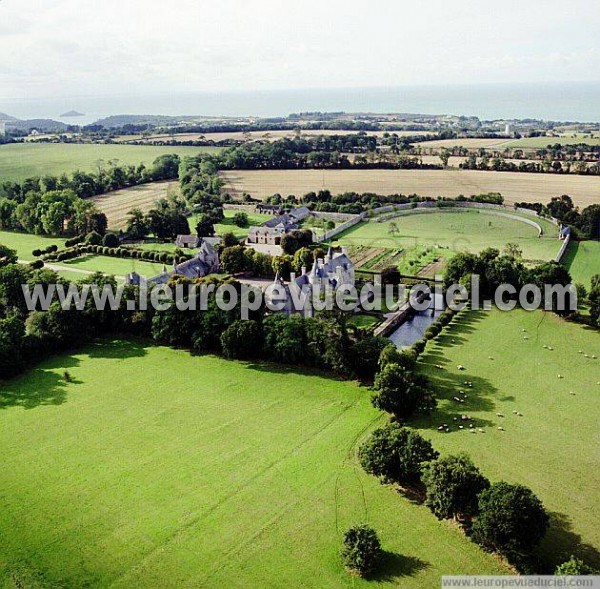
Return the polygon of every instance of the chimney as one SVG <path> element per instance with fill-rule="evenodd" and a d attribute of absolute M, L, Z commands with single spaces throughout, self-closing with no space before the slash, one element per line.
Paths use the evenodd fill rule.
<path fill-rule="evenodd" d="M 348 255 L 348 248 L 346 246 L 342 246 L 341 249 L 341 253 L 347 255 Z"/>
<path fill-rule="evenodd" d="M 291 272 L 290 275 L 290 282 L 295 282 L 296 277 L 296 273 L 295 272 Z"/>
<path fill-rule="evenodd" d="M 306 266 L 302 266 L 301 271 L 301 275 L 305 275 L 307 273 L 307 269 Z"/>

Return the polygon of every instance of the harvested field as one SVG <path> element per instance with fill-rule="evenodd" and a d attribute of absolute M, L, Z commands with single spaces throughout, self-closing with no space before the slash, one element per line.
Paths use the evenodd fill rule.
<path fill-rule="evenodd" d="M 171 193 L 178 193 L 179 189 L 179 185 L 178 181 L 165 181 L 152 183 L 133 187 L 116 191 L 95 197 L 92 199 L 97 205 L 107 216 L 109 228 L 114 229 L 121 229 L 125 227 L 128 212 L 135 208 L 140 208 L 144 213 L 153 208 L 157 200 L 164 198 Z"/>
<path fill-rule="evenodd" d="M 492 192 L 501 192 L 509 204 L 520 201 L 546 203 L 554 196 L 569 194 L 577 206 L 583 207 L 600 203 L 600 178 L 589 176 L 458 170 L 268 170 L 223 172 L 222 176 L 226 183 L 222 193 L 229 193 L 235 198 L 240 198 L 245 191 L 256 198 L 265 199 L 274 194 L 302 196 L 308 192 L 328 189 L 334 194 L 350 191 L 386 194 L 400 193 L 434 197 L 441 196 L 451 197 Z"/>
<path fill-rule="evenodd" d="M 145 143 L 150 143 L 164 141 L 175 141 L 179 142 L 205 140 L 218 142 L 227 140 L 242 141 L 249 140 L 253 141 L 264 140 L 275 141 L 284 138 L 294 138 L 297 133 L 293 130 L 275 130 L 271 131 L 252 131 L 245 134 L 241 131 L 225 132 L 167 134 L 153 135 L 144 137 L 140 136 L 121 136 L 116 140 L 123 143 L 135 141 L 141 141 Z M 359 131 L 349 130 L 302 130 L 301 135 L 303 137 L 313 136 L 352 135 L 359 133 Z M 390 131 L 389 134 L 395 134 L 401 137 L 421 135 L 433 135 L 434 131 Z M 367 135 L 381 137 L 387 132 L 381 131 L 368 131 Z"/>
<path fill-rule="evenodd" d="M 446 148 L 459 147 L 459 146 L 471 149 L 480 149 L 478 148 L 491 149 L 501 147 L 505 147 L 514 142 L 510 137 L 498 139 L 468 138 L 447 139 L 427 141 L 415 143 L 415 145 L 419 145 L 424 147 L 437 148 Z"/>

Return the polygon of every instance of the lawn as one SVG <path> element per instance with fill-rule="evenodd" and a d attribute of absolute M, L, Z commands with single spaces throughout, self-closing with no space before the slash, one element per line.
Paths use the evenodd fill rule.
<path fill-rule="evenodd" d="M 60 267 L 68 270 L 70 268 L 94 272 L 102 272 L 106 274 L 124 277 L 127 273 L 136 272 L 141 275 L 150 278 L 161 273 L 163 269 L 163 263 L 158 263 L 146 262 L 135 259 L 120 258 L 98 255 L 93 255 L 85 254 L 87 255 L 57 263 Z"/>
<path fill-rule="evenodd" d="M 214 225 L 216 233 L 216 235 L 220 236 L 226 233 L 233 233 L 237 239 L 245 238 L 248 234 L 249 227 L 241 228 L 236 226 L 233 222 L 233 217 L 238 211 L 231 209 L 226 209 L 224 212 L 225 217 L 222 222 Z M 248 213 L 249 226 L 260 225 L 273 216 L 257 213 Z M 197 222 L 197 216 L 193 216 L 189 218 L 189 222 L 192 233 L 195 233 L 195 229 Z"/>
<path fill-rule="evenodd" d="M 434 248 L 439 258 L 448 258 L 458 251 L 469 251 L 476 253 L 487 247 L 495 247 L 502 250 L 508 242 L 518 243 L 522 249 L 524 259 L 537 261 L 554 259 L 560 248 L 560 243 L 556 238 L 556 227 L 545 220 L 537 220 L 546 233 L 540 238 L 535 228 L 519 221 L 474 210 L 459 211 L 446 211 L 435 212 L 402 216 L 388 221 L 379 223 L 373 220 L 356 225 L 336 237 L 337 242 L 342 245 L 376 248 L 403 249 L 412 252 Z M 390 235 L 391 223 L 395 223 L 398 229 L 397 235 Z"/>
<path fill-rule="evenodd" d="M 43 249 L 51 245 L 56 245 L 60 248 L 64 247 L 65 239 L 6 231 L 0 231 L 0 244 L 4 245 L 16 251 L 20 259 L 27 261 L 32 261 L 36 259 L 32 254 L 33 249 Z"/>
<path fill-rule="evenodd" d="M 20 143 L 0 145 L 0 180 L 11 180 L 16 181 L 35 176 L 69 174 L 78 170 L 89 172 L 97 170 L 99 159 L 106 166 L 110 160 L 117 160 L 119 164 L 137 165 L 143 162 L 149 167 L 159 155 L 176 153 L 182 156 L 195 155 L 203 151 L 218 150 L 218 148 L 171 146 L 157 146 L 106 144 L 73 144 Z"/>
<path fill-rule="evenodd" d="M 600 340 L 596 331 L 563 321 L 554 315 L 521 311 L 507 312 L 494 311 L 463 314 L 427 350 L 422 358 L 424 371 L 431 376 L 442 399 L 435 414 L 416 423 L 443 453 L 466 452 L 490 479 L 526 484 L 539 496 L 552 516 L 552 527 L 540 550 L 544 558 L 553 563 L 568 559 L 572 552 L 584 556 L 596 566 L 600 565 L 600 529 L 596 523 L 600 483 L 598 440 L 600 413 L 600 359 L 592 359 L 593 354 L 600 357 Z M 484 433 L 458 430 L 461 413 L 471 416 Z M 452 399 L 461 389 L 469 392 L 467 401 L 459 404 Z M 447 434 L 436 431 L 441 423 L 448 423 L 453 431 Z M 464 381 L 472 381 L 473 388 L 465 388 Z M 464 365 L 465 371 L 459 371 L 457 365 Z"/>
<path fill-rule="evenodd" d="M 583 241 L 585 242 L 571 241 L 562 263 L 568 268 L 571 274 L 573 281 L 583 283 L 588 289 L 593 275 L 600 274 L 600 241 Z"/>
<path fill-rule="evenodd" d="M 495 574 L 507 571 L 454 528 L 361 471 L 354 458 L 357 445 L 380 420 L 367 391 L 350 382 L 270 366 L 230 362 L 210 356 L 192 357 L 187 352 L 116 340 L 90 346 L 81 353 L 51 359 L 0 389 L 0 443 L 3 453 L 0 489 L 3 504 L 0 513 L 0 579 L 17 586 L 118 587 L 337 587 L 397 586 L 428 589 L 439 586 L 441 574 Z M 349 525 L 365 521 L 376 528 L 388 553 L 380 576 L 368 583 L 347 575 L 339 561 L 341 535 Z M 61 374 L 67 369 L 74 380 L 67 384 Z"/>
<path fill-rule="evenodd" d="M 241 200 L 245 192 L 256 198 L 265 199 L 276 193 L 284 195 L 292 194 L 300 197 L 311 191 L 328 189 L 334 194 L 349 192 L 387 194 L 415 194 L 435 198 L 439 196 L 455 197 L 461 194 L 467 196 L 491 192 L 500 192 L 508 204 L 519 202 L 548 203 L 552 197 L 567 194 L 571 196 L 576 206 L 583 207 L 600 202 L 599 182 L 597 177 L 571 174 L 546 174 L 468 170 L 375 170 L 234 170 L 220 173 L 225 182 L 222 192 Z"/>

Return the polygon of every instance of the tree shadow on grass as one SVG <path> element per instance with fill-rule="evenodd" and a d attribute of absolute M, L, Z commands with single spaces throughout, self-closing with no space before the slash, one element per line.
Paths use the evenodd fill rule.
<path fill-rule="evenodd" d="M 21 407 L 25 409 L 32 409 L 40 406 L 59 405 L 66 401 L 66 389 L 68 384 L 62 375 L 46 368 L 35 368 L 24 375 L 13 379 L 0 386 L 0 409 L 5 409 L 11 407 Z M 70 368 L 77 366 L 79 362 L 76 358 L 68 357 L 61 363 L 61 367 Z"/>
<path fill-rule="evenodd" d="M 104 339 L 93 342 L 85 347 L 82 352 L 91 358 L 120 359 L 124 359 L 140 357 L 147 355 L 149 347 L 156 345 L 153 342 L 135 338 L 129 338 L 125 339 L 119 338 L 113 339 Z"/>
<path fill-rule="evenodd" d="M 595 568 L 600 568 L 600 553 L 599 549 L 582 541 L 582 537 L 574 531 L 571 519 L 568 515 L 558 512 L 550 512 L 550 526 L 537 552 L 542 561 L 548 566 L 548 573 L 553 572 L 556 566 L 566 561 L 573 555 L 583 560 L 586 564 Z"/>
<path fill-rule="evenodd" d="M 35 366 L 24 374 L 7 381 L 0 383 L 0 409 L 5 409 L 11 407 L 21 407 L 25 409 L 32 409 L 40 406 L 59 405 L 66 401 L 68 387 L 82 383 L 71 374 L 69 382 L 65 379 L 64 372 L 79 366 L 80 360 L 74 355 L 65 354 L 48 359 L 39 366 Z M 102 340 L 89 344 L 80 351 L 76 351 L 72 353 L 86 355 L 90 358 L 107 358 L 124 359 L 144 356 L 151 344 L 142 340 L 128 339 L 117 339 L 113 340 Z"/>
<path fill-rule="evenodd" d="M 386 551 L 384 551 L 377 571 L 368 576 L 368 580 L 384 582 L 392 582 L 401 577 L 413 577 L 419 572 L 430 567 L 430 564 L 416 557 L 402 555 Z"/>

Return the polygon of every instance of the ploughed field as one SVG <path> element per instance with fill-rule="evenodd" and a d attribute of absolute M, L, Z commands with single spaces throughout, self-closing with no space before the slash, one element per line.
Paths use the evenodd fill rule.
<path fill-rule="evenodd" d="M 92 199 L 98 207 L 107 217 L 109 229 L 120 229 L 125 230 L 127 223 L 128 213 L 133 209 L 138 208 L 146 213 L 156 206 L 156 202 L 162 198 L 166 198 L 171 195 L 176 196 L 180 194 L 179 181 L 164 181 L 145 184 L 116 191 L 93 197 Z"/>
<path fill-rule="evenodd" d="M 423 371 L 432 378 L 440 400 L 437 410 L 416 424 L 440 451 L 447 453 L 466 452 L 491 480 L 504 480 L 529 486 L 540 498 L 551 515 L 551 528 L 540 549 L 545 561 L 557 564 L 576 554 L 596 567 L 600 566 L 600 531 L 597 525 L 598 491 L 600 487 L 599 454 L 600 392 L 600 340 L 596 331 L 562 320 L 550 313 L 518 311 L 468 312 L 460 315 L 434 342 L 430 342 L 421 360 Z M 437 430 L 443 423 L 451 427 L 449 434 Z M 463 402 L 457 402 L 454 397 L 462 398 L 462 392 L 468 396 Z M 473 421 L 461 421 L 462 414 L 471 417 Z"/>
<path fill-rule="evenodd" d="M 447 169 L 443 170 L 270 170 L 232 171 L 220 172 L 226 184 L 221 191 L 240 199 L 246 192 L 256 198 L 265 199 L 277 192 L 285 197 L 290 194 L 300 197 L 309 192 L 329 189 L 334 195 L 350 191 L 361 193 L 370 192 L 384 195 L 400 193 L 405 195 L 416 194 L 429 197 L 455 197 L 461 195 L 469 196 L 483 193 L 500 192 L 508 205 L 517 202 L 548 203 L 553 196 L 570 195 L 577 206 L 583 207 L 600 202 L 600 178 L 593 176 L 546 174 Z"/>
<path fill-rule="evenodd" d="M 0 385 L 0 443 L 3 453 L 0 487 L 3 504 L 0 514 L 0 584 L 23 586 L 108 587 L 238 587 L 261 586 L 312 587 L 393 586 L 428 588 L 439 586 L 441 574 L 501 574 L 507 570 L 446 522 L 438 522 L 425 507 L 415 505 L 362 471 L 356 460 L 356 447 L 382 417 L 371 405 L 368 391 L 351 382 L 264 364 L 243 364 L 130 341 L 103 341 L 72 355 L 64 355 L 40 364 L 24 376 Z M 387 552 L 381 573 L 369 583 L 347 575 L 338 557 L 344 529 L 364 521 L 377 529 Z M 68 370 L 73 382 L 64 381 L 63 371 Z"/>

